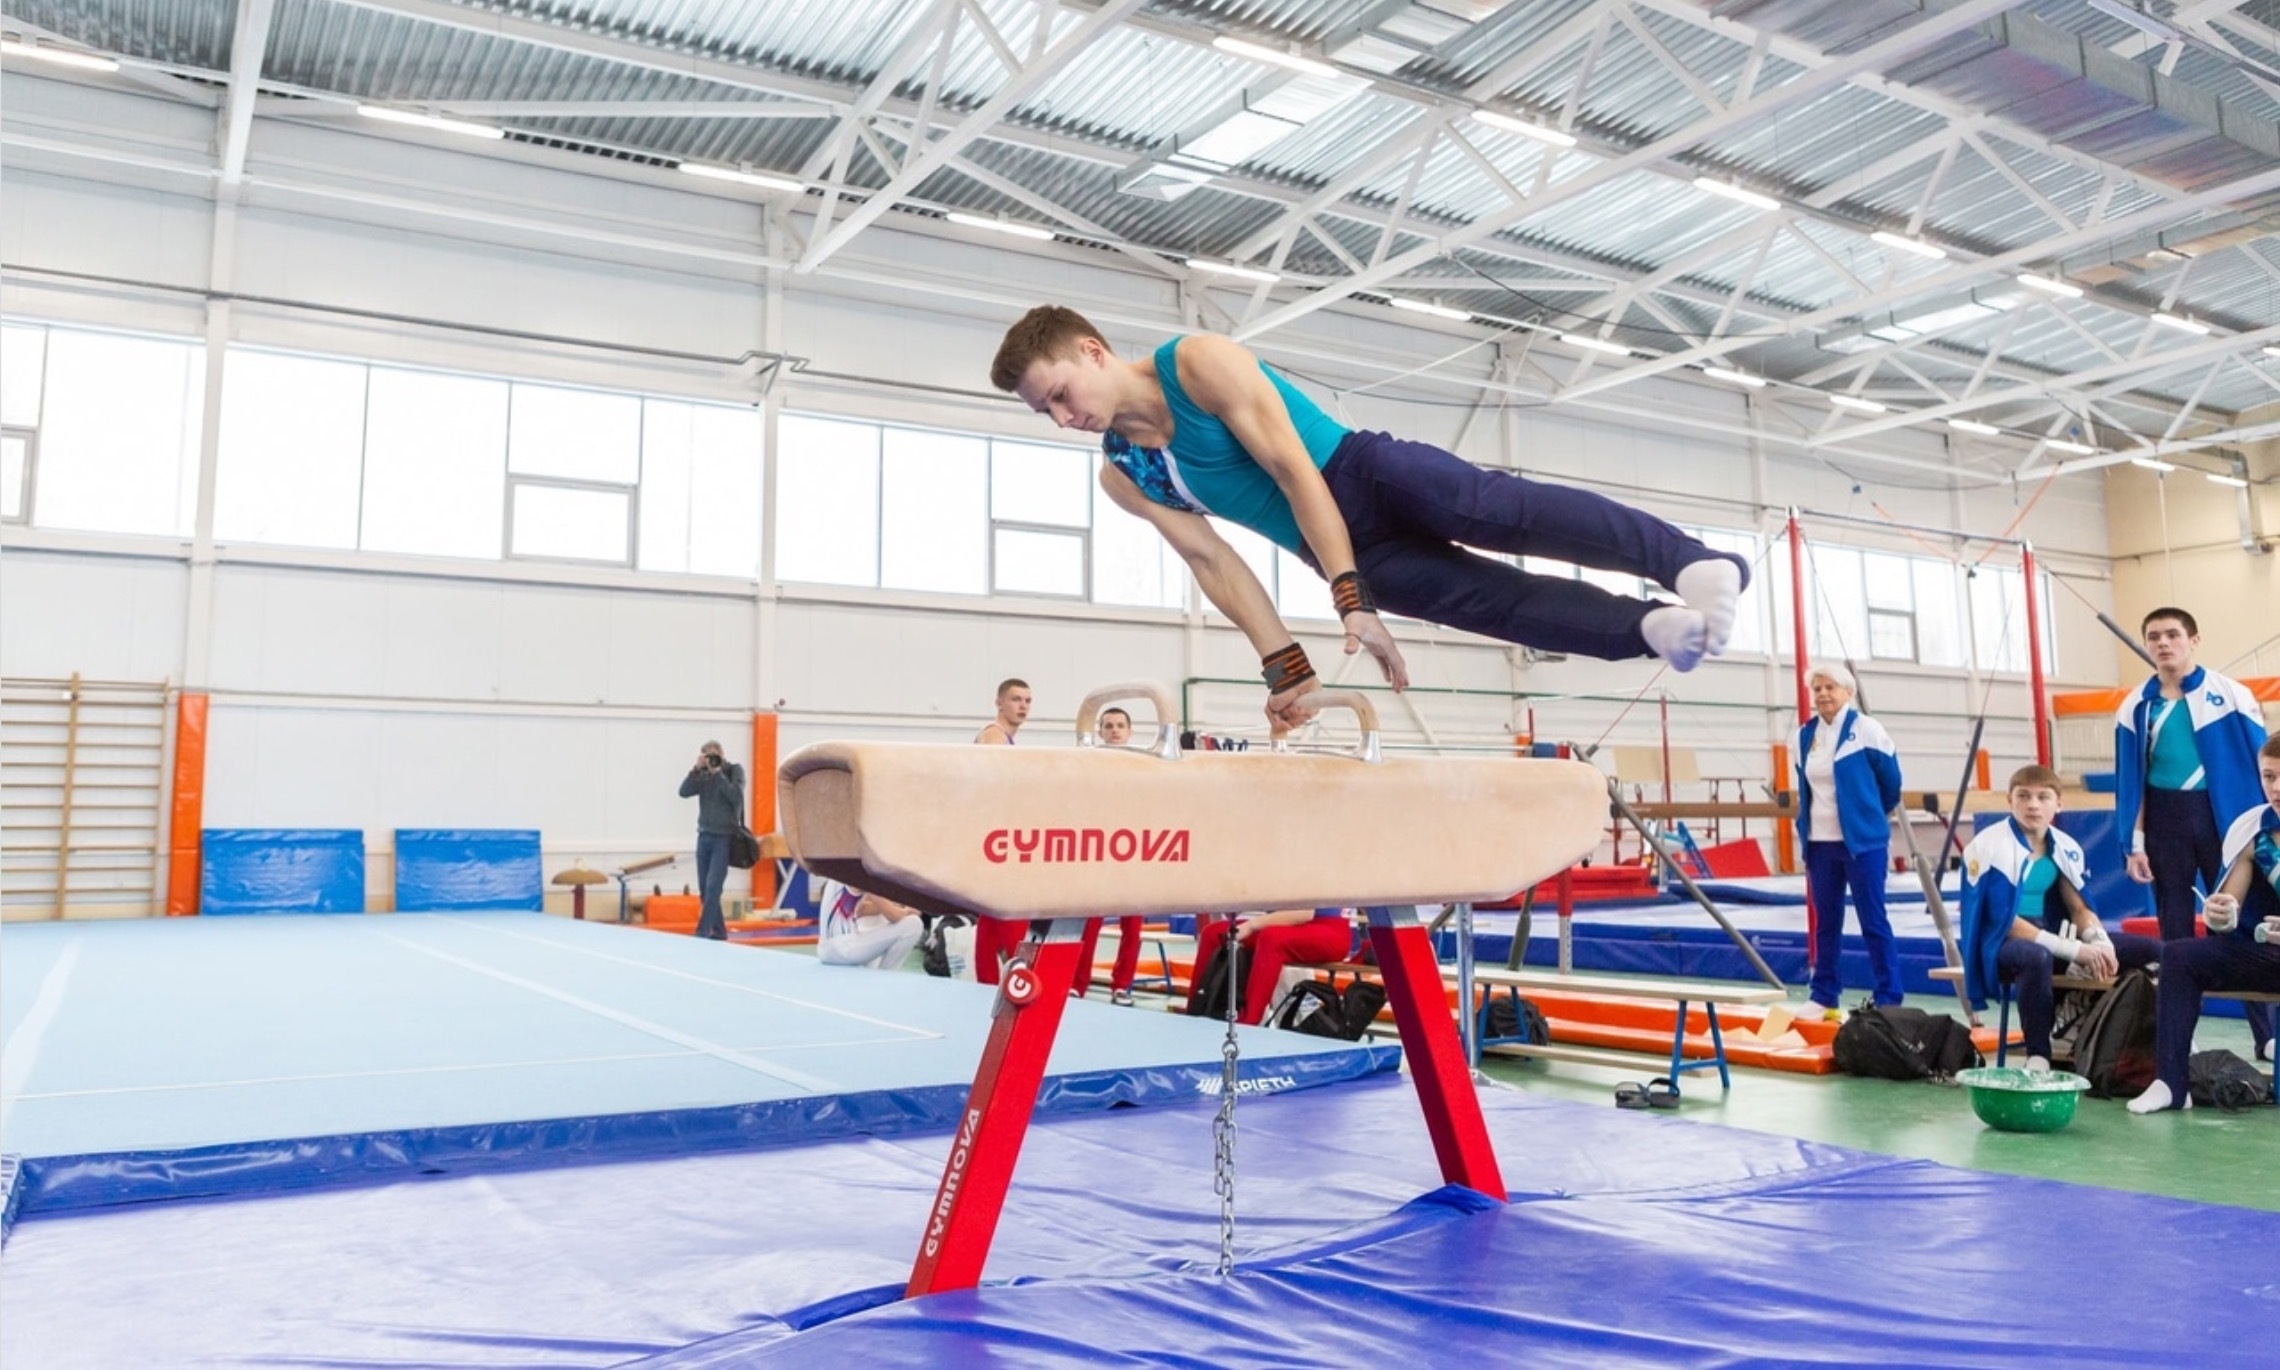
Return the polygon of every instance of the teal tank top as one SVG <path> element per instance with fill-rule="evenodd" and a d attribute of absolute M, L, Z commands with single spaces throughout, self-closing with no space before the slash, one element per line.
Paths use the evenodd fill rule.
<path fill-rule="evenodd" d="M 2047 898 L 2058 877 L 2057 865 L 2050 855 L 2044 854 L 2034 858 L 2023 875 L 2018 895 L 2017 916 L 2051 927 L 2053 920 L 2049 917 Z"/>
<path fill-rule="evenodd" d="M 1296 554 L 1305 546 L 1289 504 L 1270 473 L 1253 459 L 1222 421 L 1200 408 L 1185 392 L 1177 378 L 1176 353 L 1179 337 L 1157 348 L 1153 361 L 1173 418 L 1174 436 L 1167 455 L 1171 481 L 1191 505 L 1257 532 Z M 1260 368 L 1282 397 L 1294 428 L 1317 470 L 1325 466 L 1349 431 L 1263 361 Z"/>
<path fill-rule="evenodd" d="M 2198 751 L 2190 709 L 2182 699 L 2156 701 L 2151 712 L 2153 736 L 2147 773 L 2147 784 L 2154 788 L 2173 791 L 2205 790 L 2207 786 L 2205 773 Z"/>

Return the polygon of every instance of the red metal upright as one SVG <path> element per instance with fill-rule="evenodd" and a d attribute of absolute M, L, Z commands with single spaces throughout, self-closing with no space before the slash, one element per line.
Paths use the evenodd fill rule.
<path fill-rule="evenodd" d="M 973 1287 L 980 1278 L 1069 994 L 1082 944 L 1083 919 L 1055 920 L 1042 942 L 1029 942 L 1001 974 L 991 1031 L 955 1135 L 905 1296 Z"/>
<path fill-rule="evenodd" d="M 1435 950 L 1413 906 L 1368 909 L 1370 941 L 1445 1182 L 1466 1186 L 1501 1201 L 1507 1196 L 1467 1060 L 1449 1005 Z"/>
<path fill-rule="evenodd" d="M 1798 724 L 1800 728 L 1812 713 L 1808 680 L 1808 639 L 1804 604 L 1807 592 L 1801 529 L 1797 510 L 1792 506 L 1788 515 L 1787 530 L 1792 572 L 1791 589 L 1794 669 L 1798 712 Z M 1807 962 L 1810 967 L 1814 961 L 1816 918 L 1808 884 L 1807 909 Z M 1801 756 L 1796 760 L 1801 768 L 1805 759 Z M 1797 796 L 1801 805 L 1803 798 L 1801 789 Z"/>
<path fill-rule="evenodd" d="M 2051 765 L 2052 754 L 2048 696 L 2045 682 L 2037 587 L 2037 565 L 2031 544 L 2022 543 L 2022 572 L 2027 636 L 2029 640 L 2029 677 L 2037 763 L 2046 767 Z"/>

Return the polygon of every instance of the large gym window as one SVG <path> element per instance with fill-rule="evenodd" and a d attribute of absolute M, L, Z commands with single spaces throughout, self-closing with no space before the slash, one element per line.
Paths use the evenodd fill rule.
<path fill-rule="evenodd" d="M 991 588 L 994 592 L 1084 598 L 1090 583 L 1087 562 L 1092 510 L 1091 458 L 1082 448 L 999 441 L 990 444 Z"/>
<path fill-rule="evenodd" d="M 881 587 L 980 595 L 988 592 L 990 548 L 988 534 L 990 443 L 983 438 L 923 430 L 887 427 L 881 436 L 879 583 Z"/>
<path fill-rule="evenodd" d="M 757 408 L 651 399 L 643 399 L 638 565 L 644 570 L 755 578 L 759 570 L 763 518 L 762 475 L 763 421 Z"/>
<path fill-rule="evenodd" d="M 499 559 L 502 551 L 509 386 L 503 381 L 374 367 L 369 382 L 360 544 L 367 550 L 455 557 Z"/>
<path fill-rule="evenodd" d="M 202 348 L 190 341 L 12 325 L 0 341 L 7 426 L 23 429 L 10 516 L 42 526 L 96 532 L 184 536 L 190 533 L 195 511 L 204 365 Z"/>
<path fill-rule="evenodd" d="M 217 540 L 346 549 L 358 546 L 368 368 L 357 363 L 233 348 L 225 357 L 214 529 Z"/>

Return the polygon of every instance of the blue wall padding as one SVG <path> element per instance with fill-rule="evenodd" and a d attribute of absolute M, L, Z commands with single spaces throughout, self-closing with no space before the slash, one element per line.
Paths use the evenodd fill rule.
<path fill-rule="evenodd" d="M 364 838 L 361 830 L 205 829 L 202 834 L 200 913 L 207 915 L 298 913 L 361 913 L 365 906 Z"/>
<path fill-rule="evenodd" d="M 396 829 L 395 834 L 395 909 L 400 912 L 451 911 L 542 911 L 544 878 L 538 830 L 456 829 Z"/>

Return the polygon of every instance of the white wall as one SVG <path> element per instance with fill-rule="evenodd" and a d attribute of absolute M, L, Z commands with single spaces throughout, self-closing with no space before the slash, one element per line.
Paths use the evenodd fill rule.
<path fill-rule="evenodd" d="M 962 740 L 987 714 L 995 680 L 1021 674 L 1038 690 L 1036 741 L 1060 741 L 1084 689 L 1118 679 L 1256 678 L 1242 638 L 1211 617 L 1041 602 L 967 600 L 690 578 L 110 539 L 11 528 L 6 538 L 0 661 L 8 675 L 185 680 L 214 694 L 207 824 L 362 826 L 378 850 L 392 827 L 466 823 L 543 828 L 551 864 L 644 854 L 686 841 L 694 810 L 671 789 L 704 737 L 744 752 L 750 709 L 781 708 L 786 746 L 834 734 Z M 18 141 L 0 178 L 0 308 L 11 316 L 194 336 L 213 326 L 226 340 L 705 399 L 761 401 L 765 369 L 739 358 L 777 350 L 800 359 L 767 396 L 783 406 L 1038 439 L 1050 429 L 986 387 L 984 371 L 1002 328 L 1025 304 L 1053 297 L 1092 313 L 1121 349 L 1137 351 L 1188 324 L 1199 302 L 1116 255 L 1062 248 L 1027 254 L 937 235 L 890 213 L 821 274 L 769 273 L 771 238 L 760 204 L 683 191 L 668 174 L 569 157 L 537 167 L 332 128 L 259 121 L 231 236 L 227 310 L 198 294 L 215 281 L 210 114 L 18 75 L 1 128 Z M 1520 347 L 1357 307 L 1323 311 L 1264 342 L 1269 360 L 1341 388 L 1440 363 L 1378 392 L 1325 396 L 1348 422 L 1453 446 L 1471 459 L 1592 486 L 1680 521 L 1775 531 L 1782 507 L 2001 532 L 2033 491 L 1940 488 L 1941 440 L 1905 431 L 1877 440 L 1902 466 L 1847 453 L 1824 460 L 1768 435 L 1796 431 L 1764 401 L 1701 380 L 1665 379 L 1560 408 L 1484 384 Z M 1644 744 L 1658 735 L 1656 698 L 1616 718 L 1656 672 L 1652 663 L 1540 662 L 1460 634 L 1420 628 L 1402 632 L 1419 692 L 1384 711 L 1395 739 L 1502 747 L 1533 705 L 1539 737 Z M 1761 777 L 1793 695 L 1787 675 L 1760 658 L 1738 658 L 1662 680 L 1678 745 L 1697 747 L 1704 774 Z M 1869 672 L 1867 690 L 1926 783 L 1950 784 L 1978 697 L 1956 673 L 1896 667 Z M 2021 528 L 2091 601 L 2108 604 L 2102 489 L 2086 478 L 2045 491 Z M 2115 665 L 2089 612 L 2065 594 L 2053 608 L 2062 686 L 2111 684 Z M 1193 725 L 1223 732 L 1257 727 L 1255 686 L 1199 685 L 1189 700 Z M 2000 766 L 2029 755 L 2024 687 L 1996 684 L 1989 742 Z M 1921 554 L 1905 532 L 1822 522 L 1815 535 Z M 1337 641 L 1299 624 L 1326 676 L 1342 669 Z"/>

